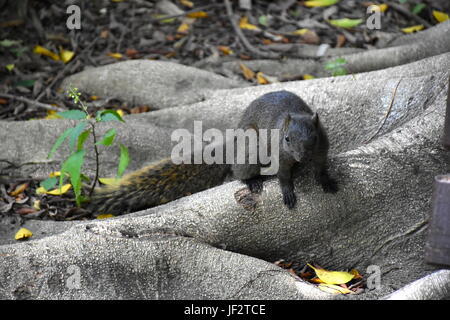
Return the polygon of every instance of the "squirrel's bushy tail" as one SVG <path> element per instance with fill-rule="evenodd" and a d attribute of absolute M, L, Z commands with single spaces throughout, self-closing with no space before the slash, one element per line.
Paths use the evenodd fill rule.
<path fill-rule="evenodd" d="M 222 183 L 230 169 L 229 165 L 221 164 L 174 164 L 169 157 L 154 164 L 150 165 L 124 176 L 119 182 L 114 185 L 109 185 L 96 189 L 87 208 L 95 216 L 102 214 L 110 214 L 119 215 L 152 207 L 213 187 Z"/>

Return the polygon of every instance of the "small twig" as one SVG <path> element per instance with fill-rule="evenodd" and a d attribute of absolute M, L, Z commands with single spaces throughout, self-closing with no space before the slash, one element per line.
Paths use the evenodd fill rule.
<path fill-rule="evenodd" d="M 229 18 L 231 24 L 235 32 L 243 44 L 246 49 L 257 56 L 265 58 L 268 58 L 277 59 L 281 57 L 277 54 L 272 52 L 262 51 L 252 46 L 243 33 L 236 22 L 236 19 L 234 18 L 234 14 L 230 3 L 229 0 L 224 0 L 224 3 L 226 7 L 227 14 Z"/>
<path fill-rule="evenodd" d="M 8 94 L 0 93 L 0 97 L 17 100 L 25 103 L 33 105 L 37 107 L 43 108 L 47 110 L 61 111 L 65 110 L 64 109 L 47 104 L 43 103 L 33 100 L 24 97 L 12 95 Z"/>
<path fill-rule="evenodd" d="M 419 23 L 429 28 L 433 26 L 425 20 L 419 16 L 413 13 L 406 9 L 400 4 L 395 3 L 390 1 L 385 1 L 386 5 L 387 4 L 395 10 L 408 18 L 414 20 Z"/>
<path fill-rule="evenodd" d="M 388 109 L 382 123 L 381 124 L 377 130 L 365 143 L 366 144 L 370 142 L 380 131 L 384 125 L 391 111 L 396 94 L 398 87 L 402 79 L 400 79 L 397 84 L 394 90 L 392 98 Z"/>

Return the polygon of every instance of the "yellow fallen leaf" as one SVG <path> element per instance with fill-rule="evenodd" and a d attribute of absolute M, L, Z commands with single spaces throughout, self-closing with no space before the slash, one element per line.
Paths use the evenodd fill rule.
<path fill-rule="evenodd" d="M 95 101 L 99 99 L 99 97 L 94 95 L 93 95 L 89 97 L 90 100 Z"/>
<path fill-rule="evenodd" d="M 328 284 L 341 284 L 346 283 L 353 279 L 354 275 L 348 272 L 340 271 L 329 271 L 324 269 L 316 268 L 308 264 L 308 266 L 312 268 L 316 273 L 317 276 L 323 281 Z"/>
<path fill-rule="evenodd" d="M 311 80 L 316 78 L 312 75 L 308 74 L 304 74 L 303 77 L 304 80 Z"/>
<path fill-rule="evenodd" d="M 61 48 L 60 51 L 60 56 L 61 60 L 65 63 L 67 63 L 71 61 L 75 54 L 73 51 L 66 50 Z"/>
<path fill-rule="evenodd" d="M 437 11 L 438 10 L 433 10 L 433 15 L 438 22 L 441 23 L 449 19 L 449 15 L 443 12 Z"/>
<path fill-rule="evenodd" d="M 124 116 L 124 111 L 121 109 L 117 109 L 119 110 L 116 110 L 118 114 L 122 117 Z"/>
<path fill-rule="evenodd" d="M 255 25 L 248 23 L 248 17 L 245 16 L 240 19 L 239 26 L 241 29 L 254 30 L 259 31 L 260 29 Z"/>
<path fill-rule="evenodd" d="M 250 80 L 254 79 L 255 75 L 255 73 L 249 68 L 242 63 L 240 63 L 240 68 L 246 80 Z"/>
<path fill-rule="evenodd" d="M 28 183 L 24 183 L 19 185 L 15 188 L 16 189 L 9 194 L 14 197 L 20 194 L 21 193 L 22 193 L 28 188 L 29 184 Z"/>
<path fill-rule="evenodd" d="M 118 184 L 116 183 L 120 180 L 119 179 L 113 178 L 99 178 L 99 180 L 102 184 L 107 185 L 113 185 Z"/>
<path fill-rule="evenodd" d="M 59 61 L 60 59 L 59 55 L 41 46 L 38 45 L 34 47 L 33 51 L 35 54 L 39 54 L 42 55 L 47 56 L 56 61 Z"/>
<path fill-rule="evenodd" d="M 106 219 L 110 218 L 115 217 L 114 215 L 110 214 L 101 214 L 97 216 L 97 219 Z"/>
<path fill-rule="evenodd" d="M 346 288 L 341 287 L 336 285 L 323 283 L 324 284 L 319 284 L 318 288 L 323 291 L 334 294 L 353 294 L 354 292 Z"/>
<path fill-rule="evenodd" d="M 124 56 L 122 54 L 118 53 L 107 53 L 107 55 L 116 59 L 120 59 Z"/>
<path fill-rule="evenodd" d="M 66 184 L 61 187 L 61 190 L 58 188 L 48 191 L 47 191 L 42 187 L 37 188 L 36 191 L 37 194 L 43 194 L 60 195 L 64 194 L 73 186 L 70 184 Z"/>
<path fill-rule="evenodd" d="M 310 30 L 306 28 L 301 28 L 303 29 L 299 29 L 292 32 L 293 35 L 303 35 L 310 31 Z"/>
<path fill-rule="evenodd" d="M 7 70 L 11 72 L 15 67 L 15 64 L 7 64 L 5 67 Z"/>
<path fill-rule="evenodd" d="M 258 72 L 256 75 L 257 82 L 260 84 L 268 84 L 270 83 L 267 78 L 266 78 L 262 72 Z"/>
<path fill-rule="evenodd" d="M 413 26 L 401 29 L 404 33 L 411 33 L 419 31 L 425 28 L 424 27 L 423 25 L 416 25 L 414 26 Z"/>
<path fill-rule="evenodd" d="M 378 6 L 381 12 L 384 12 L 390 7 L 386 4 L 382 4 L 378 5 Z"/>
<path fill-rule="evenodd" d="M 312 1 L 305 1 L 304 4 L 307 7 L 321 7 L 330 6 L 335 4 L 340 0 L 316 0 Z"/>
<path fill-rule="evenodd" d="M 22 228 L 18 230 L 18 231 L 15 235 L 15 240 L 21 240 L 29 238 L 34 234 L 29 230 L 25 228 Z"/>
<path fill-rule="evenodd" d="M 208 13 L 204 11 L 196 11 L 198 12 L 193 12 L 186 15 L 187 17 L 192 18 L 206 18 L 208 17 Z"/>
<path fill-rule="evenodd" d="M 188 23 L 183 23 L 178 27 L 177 32 L 177 33 L 182 34 L 187 34 L 190 26 Z"/>
<path fill-rule="evenodd" d="M 180 3 L 185 6 L 191 8 L 194 6 L 194 3 L 188 0 L 180 0 Z"/>
<path fill-rule="evenodd" d="M 231 49 L 227 46 L 218 46 L 218 49 L 225 55 L 230 55 L 234 53 L 232 49 Z"/>
<path fill-rule="evenodd" d="M 61 173 L 60 171 L 53 171 L 55 172 L 51 172 L 49 175 L 49 177 L 58 177 L 62 174 Z"/>
<path fill-rule="evenodd" d="M 63 117 L 59 115 L 58 116 L 57 111 L 53 110 L 52 110 L 48 110 L 47 112 L 47 116 L 43 119 L 60 119 Z"/>

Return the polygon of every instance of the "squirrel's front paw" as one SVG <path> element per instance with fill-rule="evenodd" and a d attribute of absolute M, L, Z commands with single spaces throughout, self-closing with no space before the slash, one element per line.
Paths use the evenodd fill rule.
<path fill-rule="evenodd" d="M 321 183 L 324 192 L 329 193 L 336 193 L 338 190 L 338 186 L 337 181 L 331 178 L 327 178 L 326 180 Z"/>
<path fill-rule="evenodd" d="M 291 209 L 295 206 L 296 202 L 296 198 L 295 193 L 291 190 L 284 190 L 283 193 L 283 200 L 285 205 L 290 209 Z"/>
<path fill-rule="evenodd" d="M 257 177 L 253 178 L 247 179 L 243 181 L 245 183 L 252 193 L 261 193 L 261 192 L 263 188 L 263 181 L 260 177 Z"/>

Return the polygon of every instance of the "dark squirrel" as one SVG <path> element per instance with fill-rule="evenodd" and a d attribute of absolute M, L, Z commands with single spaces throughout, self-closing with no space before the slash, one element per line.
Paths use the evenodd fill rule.
<path fill-rule="evenodd" d="M 279 129 L 279 167 L 277 175 L 280 185 L 284 202 L 288 208 L 294 208 L 296 201 L 293 180 L 293 172 L 295 165 L 309 161 L 313 163 L 316 181 L 322 186 L 324 192 L 337 192 L 337 183 L 328 175 L 327 164 L 329 142 L 325 131 L 320 122 L 318 114 L 313 112 L 301 98 L 289 91 L 278 91 L 265 94 L 252 102 L 247 108 L 242 116 L 238 127 L 245 130 L 251 128 L 256 130 L 263 129 Z M 255 164 L 234 164 L 232 168 L 235 177 L 245 183 L 252 192 L 259 193 L 262 189 L 263 178 L 260 171 L 262 166 L 259 162 Z"/>
<path fill-rule="evenodd" d="M 326 192 L 337 192 L 336 182 L 328 175 L 327 166 L 328 141 L 325 131 L 321 125 L 317 113 L 313 113 L 303 100 L 296 95 L 287 91 L 278 91 L 266 94 L 255 100 L 247 107 L 239 124 L 239 128 L 270 129 L 280 129 L 279 167 L 278 176 L 283 196 L 284 203 L 290 208 L 294 207 L 296 200 L 294 189 L 292 173 L 294 165 L 306 161 L 312 161 L 314 165 L 316 178 Z M 117 215 L 136 211 L 160 205 L 165 203 L 206 189 L 222 183 L 231 167 L 225 164 L 174 164 L 169 157 L 124 176 L 118 183 L 96 189 L 87 208 L 95 216 L 106 213 Z M 260 164 L 232 165 L 234 176 L 246 183 L 252 192 L 261 192 L 263 178 L 260 174 Z"/>

